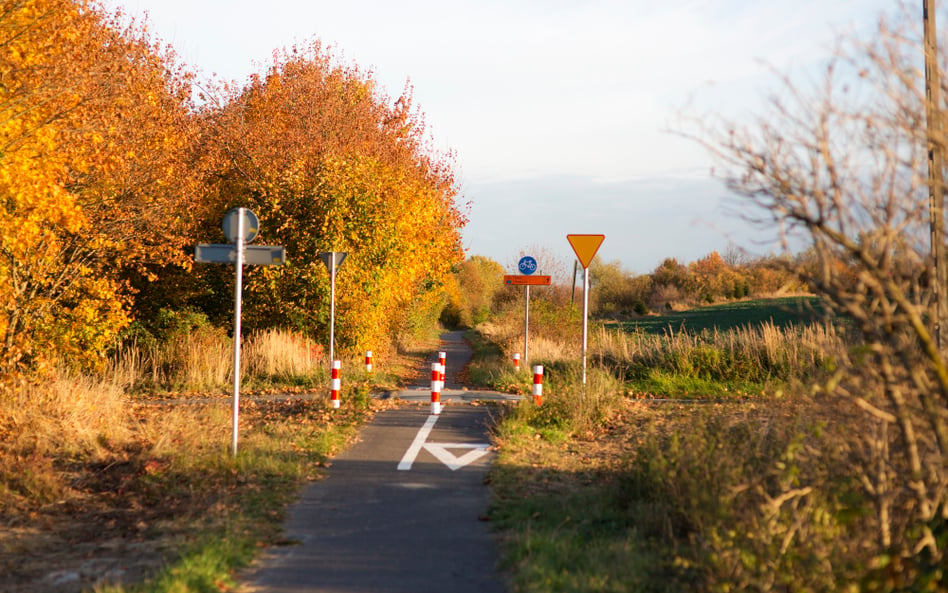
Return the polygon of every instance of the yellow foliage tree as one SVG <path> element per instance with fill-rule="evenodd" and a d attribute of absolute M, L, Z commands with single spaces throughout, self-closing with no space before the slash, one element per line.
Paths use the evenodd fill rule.
<path fill-rule="evenodd" d="M 0 5 L 0 164 L 0 363 L 7 376 L 58 357 L 90 369 L 101 364 L 103 353 L 128 320 L 121 271 L 127 267 L 178 259 L 183 237 L 175 231 L 184 193 L 189 191 L 185 163 L 190 141 L 187 75 L 173 66 L 172 56 L 152 43 L 140 27 L 123 25 L 122 14 L 109 15 L 97 3 L 83 0 L 1 0 Z"/>

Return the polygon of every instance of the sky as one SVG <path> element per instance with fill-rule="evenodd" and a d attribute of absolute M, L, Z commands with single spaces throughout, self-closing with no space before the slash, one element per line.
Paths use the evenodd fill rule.
<path fill-rule="evenodd" d="M 734 211 L 738 203 L 712 175 L 712 158 L 694 141 L 682 136 L 681 120 L 714 112 L 740 118 L 756 111 L 774 84 L 774 71 L 807 76 L 832 52 L 839 37 L 871 31 L 883 11 L 896 12 L 898 0 L 398 0 L 106 0 L 105 5 L 146 20 L 156 37 L 172 45 L 186 65 L 203 76 L 241 82 L 266 68 L 274 50 L 319 38 L 342 60 L 370 71 L 389 97 L 397 97 L 409 83 L 435 149 L 454 153 L 468 222 L 463 234 L 467 253 L 494 258 L 513 273 L 520 255 L 539 255 L 572 266 L 573 256 L 566 234 L 605 234 L 599 254 L 605 261 L 619 261 L 629 273 L 649 273 L 669 256 L 687 264 L 716 250 L 740 249 L 753 256 L 776 252 L 776 230 L 751 229 Z"/>

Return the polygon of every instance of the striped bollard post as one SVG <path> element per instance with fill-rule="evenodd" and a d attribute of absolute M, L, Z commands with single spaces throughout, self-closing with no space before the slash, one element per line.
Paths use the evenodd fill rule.
<path fill-rule="evenodd" d="M 533 392 L 534 402 L 537 406 L 542 404 L 542 395 L 543 365 L 536 365 L 533 369 L 534 373 Z"/>
<path fill-rule="evenodd" d="M 331 379 L 330 398 L 332 403 L 332 407 L 338 409 L 340 406 L 340 399 L 341 381 L 340 377 L 341 361 L 336 360 L 332 362 Z"/>
<path fill-rule="evenodd" d="M 367 373 L 371 373 L 373 369 L 373 354 L 371 350 L 366 351 L 365 358 L 365 369 Z"/>
<path fill-rule="evenodd" d="M 438 353 L 440 368 L 440 375 L 439 379 L 440 383 L 440 391 L 444 389 L 445 385 L 446 356 L 446 352 L 440 352 Z"/>
<path fill-rule="evenodd" d="M 432 363 L 431 370 L 431 413 L 436 415 L 441 413 L 441 398 L 440 400 L 441 390 L 440 379 L 442 367 L 439 363 Z"/>
<path fill-rule="evenodd" d="M 515 372 L 519 372 L 520 371 L 521 361 L 521 357 L 520 353 L 514 353 L 513 356 L 513 364 Z"/>

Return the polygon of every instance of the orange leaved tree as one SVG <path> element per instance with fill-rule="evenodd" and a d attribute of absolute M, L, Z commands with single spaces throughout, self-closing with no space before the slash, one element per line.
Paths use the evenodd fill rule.
<path fill-rule="evenodd" d="M 329 277 L 318 255 L 319 251 L 345 251 L 349 254 L 337 277 L 337 336 L 341 346 L 382 349 L 423 310 L 438 315 L 442 285 L 454 264 L 463 258 L 459 232 L 465 220 L 456 203 L 457 189 L 451 157 L 431 150 L 418 112 L 412 109 L 409 91 L 392 103 L 378 90 L 372 77 L 356 68 L 336 63 L 319 42 L 275 54 L 273 65 L 263 74 L 252 77 L 244 88 L 231 90 L 219 107 L 204 114 L 206 148 L 221 155 L 212 182 L 216 210 L 205 226 L 208 241 L 221 237 L 216 225 L 228 207 L 249 206 L 261 219 L 261 242 L 286 246 L 287 266 L 247 269 L 244 322 L 253 327 L 291 327 L 313 336 L 323 333 L 328 325 Z M 206 269 L 209 279 L 219 273 Z"/>
<path fill-rule="evenodd" d="M 97 3 L 80 0 L 3 0 L 0 5 L 0 254 L 0 364 L 6 377 L 56 358 L 88 368 L 101 365 L 102 355 L 128 319 L 121 270 L 148 262 L 181 259 L 182 236 L 176 232 L 181 200 L 189 189 L 184 163 L 190 141 L 187 75 L 135 25 L 124 26 L 121 15 L 108 15 Z"/>

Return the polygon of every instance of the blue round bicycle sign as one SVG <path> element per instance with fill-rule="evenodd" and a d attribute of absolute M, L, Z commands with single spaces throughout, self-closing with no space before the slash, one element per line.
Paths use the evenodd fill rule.
<path fill-rule="evenodd" d="M 525 256 L 520 259 L 518 263 L 518 267 L 521 273 L 525 275 L 530 275 L 537 271 L 537 261 L 533 257 Z"/>

